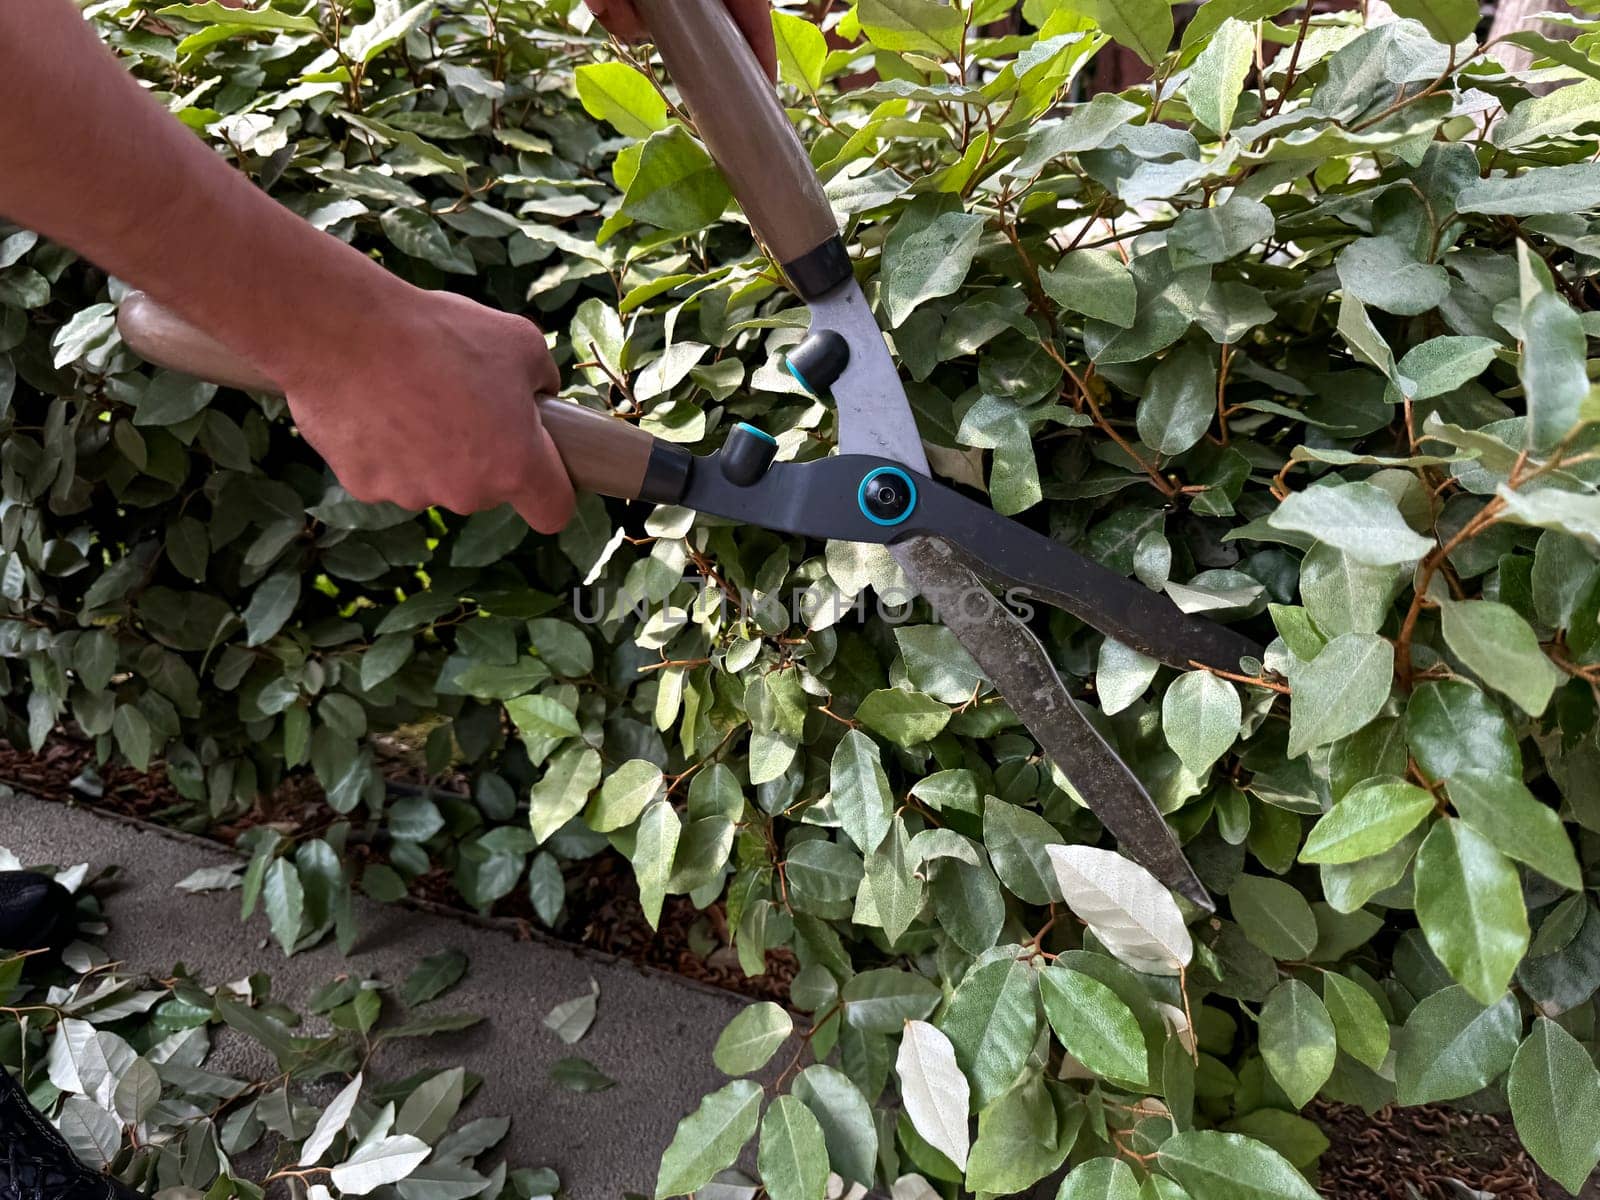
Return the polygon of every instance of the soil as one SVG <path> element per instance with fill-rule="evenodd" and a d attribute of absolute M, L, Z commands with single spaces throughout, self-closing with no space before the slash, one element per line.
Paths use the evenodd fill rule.
<path fill-rule="evenodd" d="M 1332 1144 L 1321 1160 L 1321 1195 L 1332 1200 L 1556 1200 L 1568 1194 L 1536 1168 L 1518 1144 L 1509 1118 L 1436 1106 L 1387 1109 L 1371 1117 L 1355 1107 L 1318 1102 L 1307 1113 L 1323 1127 Z M 568 940 L 754 998 L 785 1002 L 796 965 L 787 951 L 769 952 L 766 974 L 751 979 L 739 969 L 720 905 L 700 912 L 685 897 L 668 897 L 656 931 L 646 923 L 627 861 L 611 852 L 568 866 L 567 906 L 553 933 Z M 59 735 L 37 755 L 0 744 L 0 782 L 41 797 L 103 808 L 121 815 L 171 824 L 192 810 L 165 781 L 159 767 L 147 774 L 116 764 L 85 773 L 93 764 L 93 748 L 82 740 Z M 268 823 L 287 831 L 312 832 L 339 819 L 324 803 L 321 789 L 309 775 L 296 775 L 243 819 L 204 832 L 230 844 L 248 829 Z M 466 910 L 446 871 L 434 871 L 413 882 L 416 898 Z M 386 774 L 401 787 L 429 784 L 402 746 L 385 755 Z M 522 889 L 496 904 L 489 915 L 514 919 L 530 929 L 540 926 Z M 362 842 L 349 847 L 352 857 L 382 860 L 380 849 Z M 467 794 L 466 779 L 431 780 L 434 788 Z M 1600 1200 L 1600 1184 L 1590 1181 L 1581 1200 Z"/>
<path fill-rule="evenodd" d="M 1472 1200 L 1483 1194 L 1499 1200 L 1567 1200 L 1570 1195 L 1535 1166 L 1518 1144 L 1509 1117 L 1460 1111 L 1443 1106 L 1386 1109 L 1371 1117 L 1357 1107 L 1318 1102 L 1305 1114 L 1322 1126 L 1332 1145 L 1321 1159 L 1321 1193 L 1330 1200 Z M 1583 1200 L 1600 1200 L 1600 1186 L 1593 1179 L 1582 1193 Z"/>

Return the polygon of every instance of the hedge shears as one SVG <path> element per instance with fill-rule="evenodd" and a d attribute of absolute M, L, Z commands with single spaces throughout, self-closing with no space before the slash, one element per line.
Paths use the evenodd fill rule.
<path fill-rule="evenodd" d="M 707 145 L 754 229 L 810 310 L 809 334 L 787 354 L 786 367 L 809 393 L 832 400 L 838 414 L 838 454 L 809 463 L 776 462 L 777 441 L 751 424 L 737 424 L 718 451 L 699 457 L 624 420 L 570 403 L 540 397 L 542 419 L 577 487 L 611 497 L 665 504 L 793 535 L 883 545 L 1125 852 L 1174 890 L 1210 911 L 1212 902 L 1149 793 L 1070 697 L 1041 643 L 990 587 L 1013 589 L 1063 610 L 1137 651 L 1181 670 L 1199 666 L 1233 672 L 1262 648 L 1233 629 L 1183 613 L 1172 601 L 934 479 L 895 363 L 856 276 L 833 211 L 783 106 L 721 0 L 638 0 L 664 59 Z M 137 292 L 123 301 L 118 319 L 125 341 L 150 361 L 250 390 L 273 390 L 260 375 L 217 343 Z"/>

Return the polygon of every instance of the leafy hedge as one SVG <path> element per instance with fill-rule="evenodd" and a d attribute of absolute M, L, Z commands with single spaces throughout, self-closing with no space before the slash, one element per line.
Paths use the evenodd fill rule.
<path fill-rule="evenodd" d="M 687 1118 L 662 1167 L 662 1194 L 696 1191 L 757 1135 L 764 1185 L 775 1200 L 816 1200 L 831 1171 L 899 1194 L 1013 1193 L 1071 1165 L 1062 1197 L 1303 1197 L 1325 1139 L 1299 1111 L 1317 1095 L 1368 1107 L 1452 1100 L 1509 1110 L 1537 1161 L 1574 1191 L 1600 1156 L 1600 1074 L 1593 1065 L 1600 915 L 1590 891 L 1600 822 L 1600 494 L 1587 356 L 1600 189 L 1600 79 L 1587 20 L 1570 46 L 1517 35 L 1556 68 L 1518 79 L 1474 42 L 1474 3 L 1395 3 L 1404 20 L 1371 28 L 1270 0 L 1210 0 L 1178 38 L 1163 1 L 1026 0 L 1027 35 L 984 36 L 1013 1 L 860 0 L 824 35 L 793 13 L 776 15 L 786 96 L 851 235 L 939 472 L 1180 603 L 1275 638 L 1258 678 L 1172 673 L 1058 613 L 1036 615 L 1054 659 L 1177 828 L 1224 915 L 1184 914 L 1120 859 L 1084 852 L 1102 833 L 953 640 L 922 608 L 850 604 L 905 596 L 884 553 L 587 501 L 559 539 L 532 539 L 508 514 L 419 516 L 350 502 L 295 437 L 279 405 L 144 368 L 115 338 L 116 284 L 21 233 L 0 247 L 0 392 L 10 400 L 1 462 L 8 736 L 37 743 L 64 716 L 139 766 L 159 755 L 200 823 L 236 814 L 289 769 L 309 764 L 347 821 L 322 840 L 261 834 L 246 889 L 287 950 L 340 928 L 344 886 L 391 896 L 439 865 L 481 906 L 526 886 L 548 920 L 562 905 L 561 862 L 614 846 L 632 859 L 651 919 L 670 893 L 722 906 L 744 969 L 791 949 L 805 1042 L 776 1097 L 740 1077 Z M 746 417 L 774 431 L 787 458 L 828 453 L 834 419 L 775 366 L 806 323 L 652 73 L 605 46 L 574 2 L 354 7 L 341 30 L 286 4 L 241 17 L 209 3 L 147 13 L 118 0 L 90 11 L 174 110 L 285 203 L 414 280 L 540 316 L 557 331 L 574 398 L 701 449 Z M 386 797 L 365 737 L 398 727 L 426 734 L 428 764 L 475 771 L 474 801 Z M 1109 36 L 1153 64 L 1153 86 L 1060 104 Z M 744 1076 L 775 1055 L 794 1017 L 762 1006 L 729 1030 L 719 1062 Z M 387 860 L 356 875 L 335 850 L 369 827 L 389 835 Z"/>

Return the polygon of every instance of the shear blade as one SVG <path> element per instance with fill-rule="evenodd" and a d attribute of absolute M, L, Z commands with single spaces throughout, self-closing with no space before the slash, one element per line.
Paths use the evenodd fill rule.
<path fill-rule="evenodd" d="M 1127 854 L 1168 886 L 1209 912 L 1215 905 L 1189 864 L 1177 840 L 1144 787 L 1075 705 L 1039 641 L 988 589 L 951 546 L 937 538 L 918 535 L 891 544 L 890 551 L 915 586 L 972 655 L 981 669 Z"/>
<path fill-rule="evenodd" d="M 1241 658 L 1260 658 L 1265 651 L 1250 638 L 1224 625 L 1184 613 L 1169 598 L 1082 555 L 1068 547 L 940 484 L 925 489 L 922 532 L 940 537 L 965 566 L 998 585 L 1068 612 L 1131 648 L 1182 670 L 1198 664 L 1229 671 L 1238 670 Z"/>

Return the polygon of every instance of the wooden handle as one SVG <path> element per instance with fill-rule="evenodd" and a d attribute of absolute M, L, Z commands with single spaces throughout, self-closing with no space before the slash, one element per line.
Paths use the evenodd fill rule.
<path fill-rule="evenodd" d="M 638 499 L 646 479 L 656 439 L 646 431 L 616 418 L 543 395 L 537 398 L 540 420 L 552 439 L 575 488 L 623 499 Z M 276 393 L 282 388 L 224 346 L 143 293 L 134 291 L 121 302 L 117 320 L 122 339 L 147 361 L 201 378 L 246 390 Z"/>
<path fill-rule="evenodd" d="M 752 225 L 781 264 L 795 262 L 838 235 L 838 226 L 814 169 L 773 88 L 722 0 L 636 0 L 663 58 L 689 108 L 698 129 Z"/>

